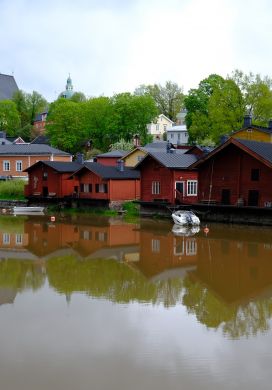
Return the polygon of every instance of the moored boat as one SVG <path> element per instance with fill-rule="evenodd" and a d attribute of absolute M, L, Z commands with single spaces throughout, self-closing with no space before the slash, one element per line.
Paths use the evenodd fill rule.
<path fill-rule="evenodd" d="M 13 214 L 17 215 L 18 214 L 43 214 L 44 212 L 44 207 L 40 206 L 14 206 L 12 210 Z"/>
<path fill-rule="evenodd" d="M 183 226 L 196 226 L 200 225 L 200 219 L 191 211 L 183 210 L 179 210 L 172 213 L 172 218 L 175 224 Z"/>

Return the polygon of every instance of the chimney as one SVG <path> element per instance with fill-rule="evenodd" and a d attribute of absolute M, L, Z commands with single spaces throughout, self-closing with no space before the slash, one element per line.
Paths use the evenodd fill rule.
<path fill-rule="evenodd" d="M 82 153 L 78 153 L 76 154 L 76 158 L 75 162 L 80 163 L 78 164 L 83 164 L 84 162 L 83 154 Z"/>
<path fill-rule="evenodd" d="M 244 128 L 249 127 L 252 125 L 252 116 L 249 114 L 248 114 L 244 116 L 244 126 L 243 126 Z"/>
<path fill-rule="evenodd" d="M 268 128 L 272 130 L 272 119 L 270 119 L 268 123 Z"/>
<path fill-rule="evenodd" d="M 120 170 L 118 171 L 123 172 L 124 170 L 124 161 L 122 160 L 117 160 L 117 170 Z"/>

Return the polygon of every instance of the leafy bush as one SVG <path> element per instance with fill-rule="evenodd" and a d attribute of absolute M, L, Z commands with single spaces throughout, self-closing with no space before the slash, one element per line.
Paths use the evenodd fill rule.
<path fill-rule="evenodd" d="M 17 200 L 24 199 L 24 187 L 26 183 L 24 180 L 18 180 L 20 179 L 16 180 L 0 181 L 0 199 Z"/>

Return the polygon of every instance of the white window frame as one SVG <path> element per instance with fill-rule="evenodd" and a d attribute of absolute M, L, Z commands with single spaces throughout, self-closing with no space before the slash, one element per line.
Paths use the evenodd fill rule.
<path fill-rule="evenodd" d="M 198 181 L 196 180 L 188 180 L 187 183 L 187 196 L 197 196 L 198 190 Z"/>
<path fill-rule="evenodd" d="M 8 160 L 4 160 L 3 163 L 3 171 L 6 172 L 10 171 L 10 161 Z"/>
<path fill-rule="evenodd" d="M 9 245 L 10 243 L 10 234 L 8 233 L 3 233 L 3 244 L 5 245 Z"/>
<path fill-rule="evenodd" d="M 23 235 L 21 234 L 16 234 L 15 239 L 16 246 L 17 245 L 22 245 L 23 243 Z"/>
<path fill-rule="evenodd" d="M 158 181 L 152 181 L 152 195 L 159 195 L 160 193 L 160 182 Z"/>
<path fill-rule="evenodd" d="M 16 171 L 18 172 L 22 172 L 23 165 L 22 160 L 18 160 L 17 162 L 16 160 Z"/>
<path fill-rule="evenodd" d="M 158 239 L 152 239 L 151 242 L 151 248 L 152 252 L 156 253 L 160 253 L 160 240 Z"/>

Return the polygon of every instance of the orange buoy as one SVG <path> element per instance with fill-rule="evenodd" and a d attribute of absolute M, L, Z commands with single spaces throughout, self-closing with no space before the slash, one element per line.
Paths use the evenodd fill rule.
<path fill-rule="evenodd" d="M 51 222 L 55 222 L 55 216 L 51 216 L 50 218 Z"/>
<path fill-rule="evenodd" d="M 207 235 L 209 232 L 209 228 L 206 226 L 203 231 L 205 231 L 203 232 Z"/>

